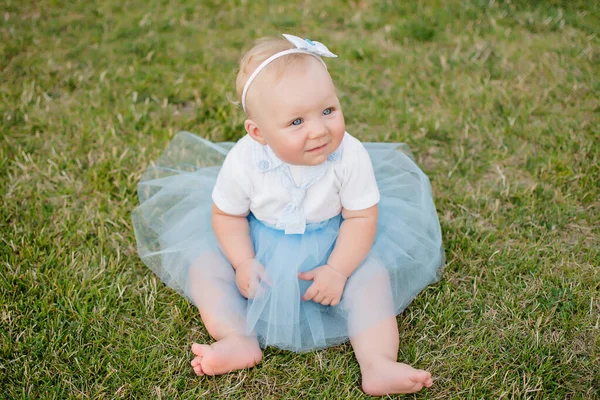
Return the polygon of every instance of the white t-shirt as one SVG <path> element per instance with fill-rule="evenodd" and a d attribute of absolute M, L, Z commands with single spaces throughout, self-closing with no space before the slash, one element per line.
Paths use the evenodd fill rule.
<path fill-rule="evenodd" d="M 224 212 L 233 215 L 242 215 L 250 211 L 258 219 L 266 224 L 275 225 L 290 208 L 290 204 L 296 204 L 305 218 L 306 223 L 320 222 L 337 216 L 343 208 L 350 210 L 360 210 L 368 208 L 378 203 L 380 198 L 370 158 L 361 142 L 346 132 L 343 140 L 337 150 L 329 156 L 326 162 L 317 166 L 296 166 L 283 163 L 268 146 L 260 144 L 247 135 L 238 141 L 228 154 L 222 166 L 212 193 L 212 198 L 217 207 Z M 306 186 L 307 190 L 297 190 Z M 286 174 L 287 167 L 290 173 Z"/>

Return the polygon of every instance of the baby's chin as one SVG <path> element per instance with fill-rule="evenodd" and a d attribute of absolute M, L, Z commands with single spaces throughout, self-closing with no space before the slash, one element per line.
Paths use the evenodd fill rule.
<path fill-rule="evenodd" d="M 297 166 L 316 166 L 321 164 L 327 160 L 327 155 L 323 155 L 325 156 L 313 157 L 305 157 L 301 160 L 294 160 L 293 162 L 289 162 L 285 160 L 281 160 L 283 161 L 290 165 Z"/>
<path fill-rule="evenodd" d="M 322 154 L 314 155 L 309 155 L 306 160 L 306 164 L 304 165 L 314 166 L 319 165 L 326 161 L 330 153 L 320 153 Z"/>

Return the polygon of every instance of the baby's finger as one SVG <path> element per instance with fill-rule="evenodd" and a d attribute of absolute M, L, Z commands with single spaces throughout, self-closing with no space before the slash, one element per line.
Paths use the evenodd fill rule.
<path fill-rule="evenodd" d="M 304 272 L 299 273 L 298 275 L 299 279 L 304 280 L 313 280 L 315 276 L 315 273 L 313 269 L 312 271 Z"/>
<path fill-rule="evenodd" d="M 330 306 L 337 306 L 340 302 L 340 300 L 339 299 L 335 299 L 331 301 Z"/>
<path fill-rule="evenodd" d="M 272 285 L 270 285 L 270 281 L 268 276 L 265 272 L 264 275 L 263 275 L 265 279 L 260 279 L 255 282 L 255 287 L 254 298 L 258 298 L 262 297 L 268 292 L 270 287 L 272 287 Z"/>
<path fill-rule="evenodd" d="M 247 298 L 254 298 L 258 289 L 260 285 L 260 280 L 257 276 L 253 276 L 250 280 L 248 287 L 248 291 L 249 297 Z"/>
<path fill-rule="evenodd" d="M 259 277 L 261 281 L 266 283 L 268 286 L 272 286 L 272 281 L 269 275 L 263 267 L 261 265 L 261 269 L 258 271 Z"/>
<path fill-rule="evenodd" d="M 325 296 L 319 292 L 313 299 L 314 302 L 322 304 L 323 300 L 324 300 Z"/>
<path fill-rule="evenodd" d="M 313 299 L 318 293 L 318 289 L 317 289 L 316 285 L 312 284 L 307 290 L 302 298 L 305 301 L 309 301 Z"/>
<path fill-rule="evenodd" d="M 239 282 L 236 282 L 237 287 L 239 292 L 243 297 L 247 298 L 247 293 L 245 288 L 244 285 Z"/>
<path fill-rule="evenodd" d="M 331 298 L 326 297 L 319 303 L 326 306 L 329 306 L 332 300 Z"/>

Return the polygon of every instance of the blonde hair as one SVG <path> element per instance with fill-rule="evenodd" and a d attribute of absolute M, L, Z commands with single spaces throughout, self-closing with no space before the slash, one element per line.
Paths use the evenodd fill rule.
<path fill-rule="evenodd" d="M 242 57 L 236 79 L 236 89 L 238 101 L 241 103 L 241 98 L 245 84 L 250 76 L 261 63 L 273 55 L 282 51 L 294 48 L 294 45 L 285 39 L 269 38 L 258 39 L 255 45 Z M 275 82 L 280 79 L 287 68 L 305 61 L 313 56 L 300 53 L 283 56 L 277 59 L 268 64 L 260 74 L 268 73 L 274 75 Z M 249 114 L 250 108 L 247 104 L 247 114 Z"/>

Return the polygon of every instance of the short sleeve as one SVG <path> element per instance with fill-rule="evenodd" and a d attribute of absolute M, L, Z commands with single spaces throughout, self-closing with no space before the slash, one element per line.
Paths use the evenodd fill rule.
<path fill-rule="evenodd" d="M 244 168 L 244 162 L 239 151 L 234 147 L 227 156 L 222 166 L 212 193 L 212 199 L 216 206 L 222 211 L 228 214 L 235 215 L 242 215 L 248 212 L 250 208 L 250 196 L 251 184 Z"/>
<path fill-rule="evenodd" d="M 377 185 L 371 160 L 367 151 L 362 144 L 356 139 L 350 136 L 348 145 L 345 145 L 343 157 L 344 171 L 344 175 L 340 191 L 340 198 L 342 206 L 346 209 L 353 211 L 366 209 L 375 205 L 380 201 L 380 194 Z"/>

